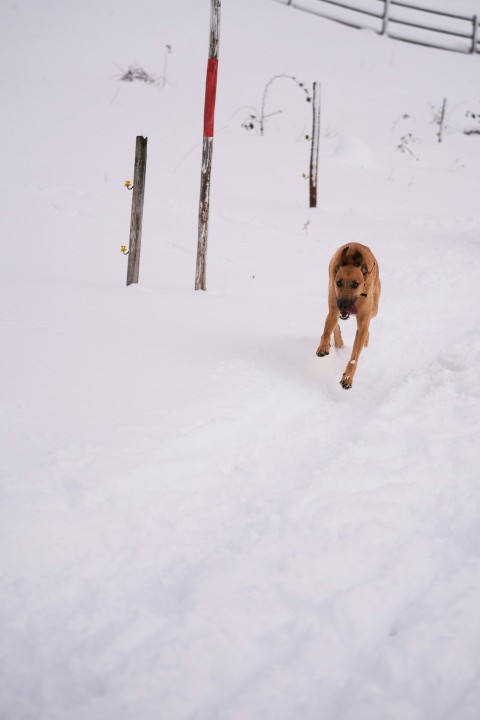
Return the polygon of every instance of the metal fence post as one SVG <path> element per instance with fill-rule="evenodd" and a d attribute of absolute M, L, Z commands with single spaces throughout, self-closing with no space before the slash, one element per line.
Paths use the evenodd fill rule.
<path fill-rule="evenodd" d="M 479 26 L 478 23 L 478 17 L 476 14 L 472 19 L 473 25 L 472 40 L 472 44 L 471 53 L 473 54 L 477 52 L 477 45 L 479 32 L 478 31 Z"/>
<path fill-rule="evenodd" d="M 387 32 L 388 24 L 390 9 L 390 4 L 391 0 L 384 0 L 384 12 L 382 22 L 382 33 L 380 34 L 386 34 Z"/>

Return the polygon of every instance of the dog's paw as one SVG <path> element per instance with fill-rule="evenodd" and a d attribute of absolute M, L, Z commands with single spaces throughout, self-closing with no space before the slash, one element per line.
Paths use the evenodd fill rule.
<path fill-rule="evenodd" d="M 345 389 L 351 389 L 352 387 L 352 382 L 353 382 L 350 378 L 350 376 L 346 375 L 348 376 L 343 376 L 340 382 L 341 386 Z"/>
<path fill-rule="evenodd" d="M 323 356 L 329 355 L 330 347 L 324 345 L 320 345 L 316 351 L 316 355 L 319 357 L 325 357 Z"/>

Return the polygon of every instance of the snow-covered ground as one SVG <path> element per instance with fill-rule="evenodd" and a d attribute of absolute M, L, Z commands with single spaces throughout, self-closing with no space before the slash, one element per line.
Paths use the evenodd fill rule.
<path fill-rule="evenodd" d="M 206 293 L 193 293 L 204 88 L 209 26 L 209 2 L 16 0 L 1 6 L 2 164 L 1 299 L 0 718 L 8 720 L 477 720 L 480 706 L 480 576 L 479 394 L 480 336 L 476 308 L 480 261 L 480 136 L 462 132 L 479 127 L 479 84 L 480 58 L 430 50 L 355 31 L 266 0 L 237 0 L 223 3 Z M 346 347 L 320 360 L 315 355 L 326 312 L 327 266 L 333 251 L 349 240 L 370 246 L 378 258 L 382 280 L 381 305 L 351 391 L 338 385 L 353 342 L 354 320 L 342 325 Z M 248 114 L 258 112 L 266 82 L 283 73 L 322 87 L 319 208 L 308 210 L 309 104 L 291 79 L 276 80 L 268 99 L 270 117 L 264 137 L 241 127 Z M 138 133 L 149 138 L 140 284 L 125 288 L 126 259 L 119 251 L 128 239 L 134 144 Z M 131 64 L 161 76 L 168 59 L 165 87 L 117 81 Z M 442 144 L 433 120 L 445 97 L 448 111 Z M 479 3 L 465 1 L 454 6 L 471 13 Z"/>

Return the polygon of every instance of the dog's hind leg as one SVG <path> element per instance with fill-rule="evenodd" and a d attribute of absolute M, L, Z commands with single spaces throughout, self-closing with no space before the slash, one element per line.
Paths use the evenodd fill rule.
<path fill-rule="evenodd" d="M 336 348 L 342 348 L 343 346 L 343 341 L 340 328 L 338 324 L 339 323 L 337 323 L 333 331 L 334 339 L 334 343 Z"/>

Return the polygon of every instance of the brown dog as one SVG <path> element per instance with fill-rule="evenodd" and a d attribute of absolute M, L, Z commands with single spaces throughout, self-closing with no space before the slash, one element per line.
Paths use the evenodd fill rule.
<path fill-rule="evenodd" d="M 377 315 L 381 288 L 378 263 L 369 248 L 356 242 L 340 247 L 333 257 L 329 266 L 329 281 L 328 300 L 329 310 L 325 323 L 324 331 L 316 355 L 322 357 L 329 354 L 333 332 L 335 347 L 341 348 L 343 344 L 338 318 L 347 320 L 352 314 L 356 316 L 357 328 L 352 353 L 340 383 L 344 389 L 351 389 L 360 354 L 364 346 L 368 346 L 370 320 Z"/>

